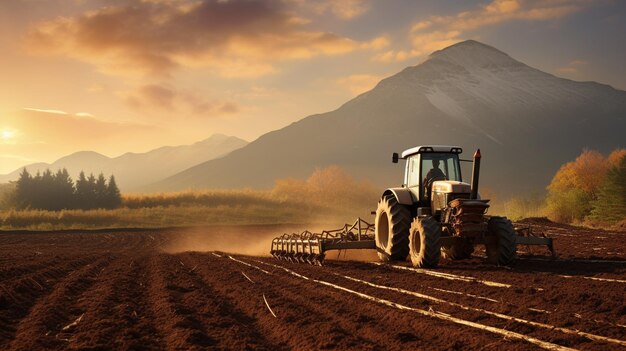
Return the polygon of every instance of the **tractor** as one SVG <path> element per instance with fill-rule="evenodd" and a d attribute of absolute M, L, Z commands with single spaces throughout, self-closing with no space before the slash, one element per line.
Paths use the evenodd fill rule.
<path fill-rule="evenodd" d="M 415 147 L 404 151 L 400 156 L 395 152 L 392 157 L 392 161 L 397 164 L 400 159 L 406 160 L 404 181 L 401 187 L 385 190 L 379 202 L 375 215 L 375 241 L 378 255 L 382 261 L 405 261 L 408 255 L 415 267 L 437 267 L 441 256 L 451 259 L 462 259 L 470 257 L 476 244 L 485 244 L 488 261 L 502 265 L 512 265 L 516 259 L 516 232 L 511 222 L 503 217 L 487 217 L 486 212 L 489 207 L 489 200 L 480 199 L 478 192 L 478 183 L 481 155 L 478 149 L 474 156 L 471 185 L 463 182 L 460 155 L 462 151 L 461 147 L 452 146 L 433 145 Z"/>
<path fill-rule="evenodd" d="M 461 160 L 462 148 L 457 146 L 429 145 L 407 149 L 400 155 L 393 153 L 392 160 L 396 164 L 401 159 L 406 161 L 404 179 L 400 187 L 386 189 L 378 202 L 373 225 L 359 218 L 352 225 L 346 224 L 341 228 L 317 232 L 286 233 L 273 239 L 270 254 L 276 258 L 296 262 L 304 262 L 321 265 L 328 250 L 375 249 L 383 262 L 404 261 L 409 257 L 415 267 L 436 268 L 442 256 L 453 260 L 469 258 L 474 251 L 475 245 L 485 245 L 487 260 L 498 265 L 513 265 L 517 258 L 517 245 L 546 245 L 554 257 L 552 238 L 534 236 L 530 227 L 518 229 L 505 217 L 486 216 L 489 200 L 480 198 L 478 189 L 481 155 L 479 148 L 475 153 L 473 160 Z M 471 184 L 463 182 L 460 162 L 473 162 Z"/>

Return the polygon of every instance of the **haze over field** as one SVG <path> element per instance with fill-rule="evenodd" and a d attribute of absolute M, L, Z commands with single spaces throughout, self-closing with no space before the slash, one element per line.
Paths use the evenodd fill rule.
<path fill-rule="evenodd" d="M 63 168 L 67 169 L 71 176 L 76 177 L 82 170 L 87 174 L 92 173 L 96 175 L 103 173 L 107 175 L 113 174 L 119 179 L 118 184 L 122 191 L 134 191 L 143 187 L 147 184 L 161 180 L 198 164 L 224 155 L 247 144 L 244 140 L 235 137 L 216 134 L 206 139 L 190 145 L 172 146 L 166 146 L 143 153 L 126 153 L 117 157 L 111 158 L 92 151 L 77 152 L 59 159 L 50 164 L 44 163 L 37 163 L 25 166 L 6 175 L 0 176 L 0 182 L 16 181 L 24 168 L 32 174 L 43 173 L 46 169 L 57 170 Z"/>
<path fill-rule="evenodd" d="M 460 144 L 468 154 L 477 146 L 485 151 L 484 183 L 501 191 L 543 189 L 558 166 L 589 147 L 605 152 L 624 145 L 617 133 L 624 126 L 625 48 L 618 34 L 626 32 L 626 6 L 625 2 L 572 0 L 553 1 L 517 0 L 416 2 L 412 1 L 324 0 L 313 2 L 285 0 L 249 1 L 125 0 L 113 2 L 57 0 L 44 1 L 17 0 L 0 2 L 0 77 L 0 175 L 30 164 L 83 168 L 89 172 L 115 172 L 122 190 L 175 190 L 193 187 L 271 187 L 275 178 L 309 176 L 314 168 L 336 164 L 381 186 L 400 183 L 402 170 L 388 163 L 390 152 L 421 143 Z M 256 141 L 231 155 L 179 174 L 173 174 L 227 153 L 217 148 L 201 157 L 148 151 L 167 145 L 189 145 L 217 133 Z M 139 177 L 136 168 L 151 174 Z M 604 84 L 573 82 L 595 80 Z"/>

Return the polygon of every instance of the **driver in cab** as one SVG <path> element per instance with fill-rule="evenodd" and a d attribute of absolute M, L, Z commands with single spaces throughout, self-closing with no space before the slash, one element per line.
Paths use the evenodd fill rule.
<path fill-rule="evenodd" d="M 447 179 L 447 178 L 443 171 L 439 168 L 440 162 L 439 160 L 435 159 L 432 162 L 433 168 L 429 170 L 424 180 L 424 184 L 428 184 L 432 181 L 436 179 Z"/>

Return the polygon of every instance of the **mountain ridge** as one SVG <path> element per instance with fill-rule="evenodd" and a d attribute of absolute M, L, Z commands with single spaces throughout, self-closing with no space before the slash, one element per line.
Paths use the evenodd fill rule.
<path fill-rule="evenodd" d="M 358 177 L 367 178 L 384 187 L 401 183 L 403 170 L 388 164 L 389 154 L 420 144 L 446 144 L 461 145 L 468 153 L 479 146 L 485 156 L 482 184 L 504 193 L 542 190 L 561 164 L 573 159 L 586 146 L 606 152 L 625 143 L 617 131 L 626 129 L 626 92 L 602 84 L 567 80 L 533 68 L 490 46 L 469 40 L 438 51 L 419 65 L 408 67 L 378 83 L 375 88 L 348 101 L 335 110 L 306 117 L 283 128 L 263 135 L 246 146 L 222 158 L 205 162 L 152 185 L 149 189 L 176 190 L 190 188 L 271 187 L 277 178 L 290 177 L 304 178 L 316 168 L 339 165 Z M 253 169 L 254 176 L 250 176 L 248 169 Z"/>
<path fill-rule="evenodd" d="M 189 145 L 165 146 L 141 153 L 128 152 L 115 157 L 109 157 L 94 151 L 78 151 L 62 157 L 51 163 L 36 163 L 24 166 L 10 173 L 0 176 L 0 182 L 15 181 L 18 177 L 20 172 L 25 168 L 31 173 L 42 172 L 48 168 L 54 171 L 66 167 L 72 176 L 77 176 L 80 171 L 97 174 L 102 172 L 106 175 L 114 174 L 121 190 L 126 191 L 137 190 L 144 186 L 146 182 L 154 182 L 160 180 L 199 163 L 222 156 L 247 144 L 245 140 L 236 137 L 219 134 L 214 134 L 208 138 Z"/>

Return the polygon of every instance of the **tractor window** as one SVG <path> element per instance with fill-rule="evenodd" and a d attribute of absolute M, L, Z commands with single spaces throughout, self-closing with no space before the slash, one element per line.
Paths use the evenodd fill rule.
<path fill-rule="evenodd" d="M 421 178 L 424 182 L 434 178 L 444 178 L 447 180 L 461 181 L 461 176 L 459 166 L 458 154 L 442 153 L 421 153 L 422 165 L 422 173 Z"/>
<path fill-rule="evenodd" d="M 448 178 L 451 180 L 456 180 L 460 181 L 461 179 L 459 170 L 456 166 L 456 160 L 453 158 L 447 158 L 446 161 L 446 168 L 445 173 L 448 174 Z"/>
<path fill-rule="evenodd" d="M 420 178 L 419 169 L 419 158 L 417 155 L 412 157 L 409 160 L 408 173 L 408 187 L 420 186 L 419 185 Z"/>

